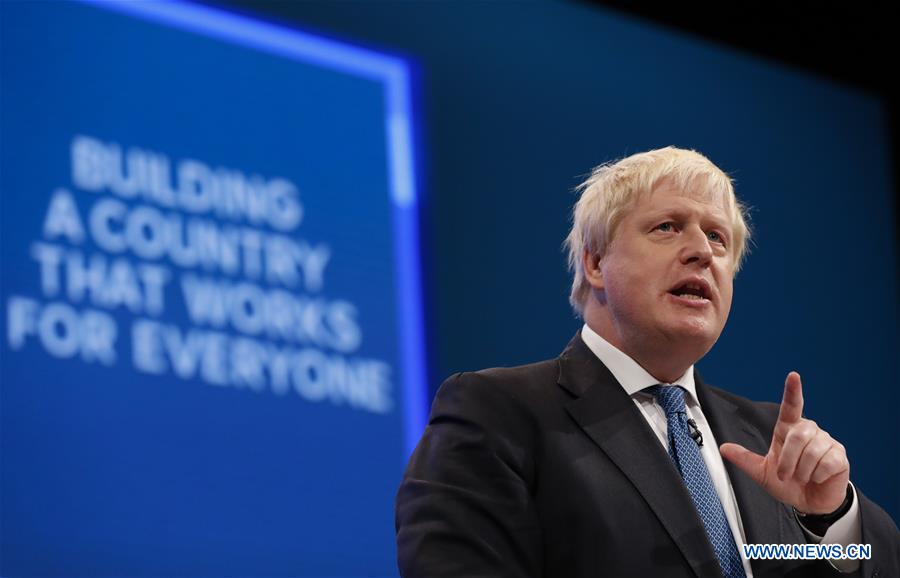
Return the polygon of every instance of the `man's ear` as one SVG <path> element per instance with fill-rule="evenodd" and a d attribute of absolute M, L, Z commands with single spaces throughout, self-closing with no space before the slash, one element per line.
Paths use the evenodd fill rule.
<path fill-rule="evenodd" d="M 605 287 L 601 266 L 602 260 L 593 255 L 585 248 L 582 255 L 582 264 L 586 280 L 593 288 L 599 290 Z"/>

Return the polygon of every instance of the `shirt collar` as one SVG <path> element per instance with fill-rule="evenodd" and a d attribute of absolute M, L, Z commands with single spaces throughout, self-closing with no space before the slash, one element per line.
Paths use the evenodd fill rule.
<path fill-rule="evenodd" d="M 587 346 L 610 371 L 629 396 L 640 393 L 647 394 L 641 390 L 661 383 L 632 358 L 612 345 L 593 330 L 585 322 L 581 334 L 582 339 Z M 687 403 L 699 405 L 694 377 L 693 365 L 691 365 L 681 377 L 670 384 L 662 385 L 680 385 L 688 392 Z"/>

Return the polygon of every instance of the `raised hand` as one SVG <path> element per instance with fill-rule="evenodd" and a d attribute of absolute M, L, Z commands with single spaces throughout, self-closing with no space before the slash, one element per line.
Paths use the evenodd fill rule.
<path fill-rule="evenodd" d="M 826 514 L 837 510 L 845 499 L 849 477 L 849 463 L 844 446 L 835 440 L 814 422 L 802 417 L 803 397 L 801 380 L 798 373 L 790 372 L 786 379 L 783 398 L 768 453 L 764 456 L 755 453 L 738 444 L 726 443 L 720 446 L 720 454 L 757 482 L 772 496 L 805 514 Z"/>

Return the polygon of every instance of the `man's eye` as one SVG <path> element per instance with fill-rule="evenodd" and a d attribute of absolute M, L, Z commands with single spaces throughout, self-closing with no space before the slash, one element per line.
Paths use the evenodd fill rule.
<path fill-rule="evenodd" d="M 719 233 L 715 231 L 711 231 L 707 233 L 707 236 L 711 241 L 724 244 L 724 240 L 723 236 Z"/>
<path fill-rule="evenodd" d="M 674 225 L 670 222 L 665 222 L 667 223 L 663 223 L 656 226 L 656 229 L 664 232 L 668 232 L 674 230 Z"/>

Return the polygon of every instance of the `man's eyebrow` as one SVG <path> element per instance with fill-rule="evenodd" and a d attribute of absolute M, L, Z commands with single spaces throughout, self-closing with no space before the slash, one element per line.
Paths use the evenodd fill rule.
<path fill-rule="evenodd" d="M 650 221 L 671 217 L 680 219 L 684 219 L 690 212 L 690 211 L 680 207 L 668 207 L 670 208 L 657 209 L 645 215 L 645 220 Z"/>
<path fill-rule="evenodd" d="M 682 220 L 695 213 L 694 210 L 682 207 L 671 207 L 654 210 L 648 213 L 643 220 L 650 222 L 665 218 L 673 218 Z M 721 215 L 717 214 L 709 214 L 707 213 L 703 215 L 703 220 L 712 222 L 716 226 L 724 229 L 729 233 L 731 230 L 731 223 L 727 214 L 723 211 Z"/>
<path fill-rule="evenodd" d="M 732 224 L 727 214 L 723 213 L 721 216 L 717 215 L 708 216 L 707 218 L 716 226 L 720 228 L 724 229 L 724 231 L 730 235 L 732 231 Z"/>

